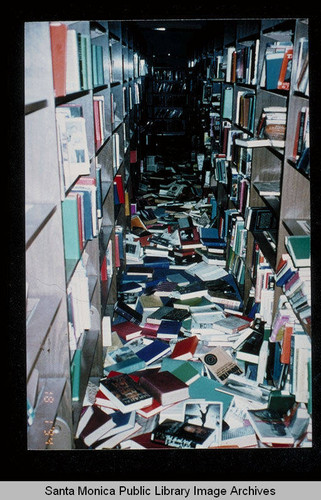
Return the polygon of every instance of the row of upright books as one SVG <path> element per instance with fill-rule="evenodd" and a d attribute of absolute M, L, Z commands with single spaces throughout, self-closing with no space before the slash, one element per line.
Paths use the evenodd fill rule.
<path fill-rule="evenodd" d="M 50 25 L 50 32 L 53 74 L 55 96 L 59 97 L 82 90 L 87 90 L 99 85 L 104 85 L 103 46 L 93 43 L 89 34 L 81 33 L 60 22 L 52 22 Z"/>
<path fill-rule="evenodd" d="M 293 45 L 291 41 L 278 41 L 267 43 L 265 48 L 261 74 L 258 74 L 258 63 L 260 48 L 260 41 L 257 39 L 250 44 L 236 49 L 232 46 L 226 49 L 225 59 L 221 57 L 220 65 L 222 70 L 221 75 L 225 80 L 226 83 L 235 83 L 251 85 L 258 85 L 267 90 L 276 90 L 289 91 L 292 71 L 293 51 Z M 297 64 L 294 70 L 294 90 L 309 96 L 309 80 L 308 69 L 309 65 L 308 48 L 308 39 L 305 37 L 301 37 L 298 42 L 298 53 Z"/>
<path fill-rule="evenodd" d="M 280 337 L 275 342 L 277 326 L 269 325 L 256 314 L 257 307 L 246 311 L 234 277 L 226 268 L 227 239 L 220 237 L 213 223 L 215 219 L 215 203 L 201 192 L 198 165 L 180 164 L 166 167 L 156 158 L 156 170 L 143 174 L 138 198 L 132 206 L 131 225 L 125 235 L 126 267 L 119 277 L 118 296 L 110 322 L 109 334 L 105 339 L 104 375 L 97 383 L 89 383 L 76 435 L 77 447 L 93 449 L 151 449 L 240 447 L 311 446 L 311 423 L 307 407 L 310 391 L 302 398 L 302 390 L 291 393 L 292 364 L 285 368 L 285 345 Z M 300 373 L 295 371 L 296 383 L 302 383 Z M 295 333 L 299 335 L 299 327 L 295 326 Z"/>

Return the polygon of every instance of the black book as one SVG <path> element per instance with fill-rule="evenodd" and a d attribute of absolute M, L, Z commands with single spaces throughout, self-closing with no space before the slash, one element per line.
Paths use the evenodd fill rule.
<path fill-rule="evenodd" d="M 133 322 L 134 323 L 140 324 L 142 320 L 142 314 L 128 305 L 122 300 L 121 299 L 116 302 L 114 307 L 114 311 L 129 321 Z"/>
<path fill-rule="evenodd" d="M 237 350 L 236 353 L 236 359 L 246 361 L 250 363 L 257 363 L 259 358 L 260 350 L 263 342 L 264 336 L 264 332 L 257 330 L 253 330 L 253 332 Z"/>
<path fill-rule="evenodd" d="M 157 443 L 163 444 L 170 447 L 190 449 L 201 448 L 207 448 L 215 441 L 215 431 L 216 430 L 187 422 L 181 422 L 168 419 L 161 423 L 152 431 L 151 440 Z"/>

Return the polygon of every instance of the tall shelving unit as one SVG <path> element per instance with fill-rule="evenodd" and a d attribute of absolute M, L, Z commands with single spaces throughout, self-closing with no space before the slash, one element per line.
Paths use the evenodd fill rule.
<path fill-rule="evenodd" d="M 212 150 L 212 155 L 232 152 L 231 156 L 226 155 L 227 171 L 227 182 L 218 181 L 215 188 L 218 204 L 225 210 L 235 210 L 236 214 L 244 218 L 244 208 L 231 196 L 231 185 L 232 171 L 237 172 L 238 182 L 243 179 L 248 185 L 247 206 L 267 208 L 274 218 L 274 226 L 266 235 L 263 231 L 257 232 L 247 231 L 246 252 L 244 258 L 245 273 L 244 280 L 244 297 L 248 297 L 256 283 L 253 274 L 253 255 L 255 248 L 259 248 L 265 263 L 274 273 L 282 255 L 287 252 L 284 241 L 287 235 L 309 233 L 310 219 L 310 185 L 309 174 L 298 169 L 298 160 L 293 158 L 293 152 L 299 113 L 302 108 L 309 109 L 309 95 L 296 89 L 296 72 L 300 50 L 300 41 L 304 38 L 308 41 L 308 22 L 304 19 L 264 19 L 260 20 L 237 20 L 229 22 L 225 27 L 222 40 L 217 40 L 214 44 L 213 61 L 223 54 L 222 63 L 223 72 L 225 76 L 222 84 L 221 107 L 221 150 Z M 277 89 L 267 90 L 261 79 L 266 50 L 269 45 L 275 43 L 289 42 L 293 44 L 293 59 L 290 86 L 289 90 Z M 286 135 L 283 148 L 266 145 L 251 148 L 250 139 L 255 138 L 263 107 L 286 107 Z M 253 49 L 251 70 L 255 70 L 255 78 L 251 81 L 247 73 L 240 79 L 236 63 L 236 74 L 232 75 L 230 67 L 233 52 L 235 57 L 243 50 L 249 50 L 249 46 Z M 243 123 L 238 96 L 252 94 L 254 103 L 251 123 Z M 271 182 L 276 180 L 280 186 L 280 194 L 266 196 L 260 195 L 257 183 Z M 282 289 L 275 286 L 274 293 L 272 317 L 276 314 Z M 301 321 L 301 326 L 310 334 L 310 326 Z M 232 140 L 232 147 L 228 150 L 224 135 L 226 133 L 226 141 Z M 210 82 L 205 78 L 204 85 Z M 248 146 L 243 145 L 248 141 Z"/>
<path fill-rule="evenodd" d="M 135 50 L 133 37 L 125 23 L 98 20 L 54 23 L 63 26 L 65 31 L 73 31 L 78 42 L 77 59 L 72 62 L 79 67 L 80 84 L 69 91 L 57 93 L 52 57 L 53 42 L 50 22 L 25 23 L 25 158 L 26 228 L 25 232 L 26 264 L 27 341 L 28 449 L 70 449 L 74 447 L 73 440 L 89 379 L 102 376 L 104 346 L 108 341 L 105 320 L 111 319 L 117 294 L 117 276 L 115 235 L 124 233 L 128 221 L 125 198 L 117 199 L 116 175 L 120 180 L 123 194 L 130 193 L 130 159 L 131 141 L 137 128 L 139 100 L 144 73 L 139 55 Z M 56 119 L 58 113 L 68 109 L 79 110 L 85 126 L 85 140 L 88 153 L 88 169 L 75 170 L 67 176 L 66 158 L 61 154 L 62 134 Z M 66 216 L 66 200 L 79 199 L 77 189 L 81 178 L 95 186 L 91 212 L 93 229 L 92 237 L 84 238 L 76 255 L 67 252 L 68 234 L 75 230 Z M 75 303 L 84 297 L 77 288 L 79 273 L 85 286 L 87 321 L 86 326 L 77 331 L 76 341 Z M 95 100 L 100 102 L 100 125 L 98 134 L 97 110 Z M 87 47 L 86 52 L 80 52 L 80 43 Z M 80 236 L 80 223 L 77 217 L 77 231 Z M 97 53 L 100 59 L 94 71 Z"/>

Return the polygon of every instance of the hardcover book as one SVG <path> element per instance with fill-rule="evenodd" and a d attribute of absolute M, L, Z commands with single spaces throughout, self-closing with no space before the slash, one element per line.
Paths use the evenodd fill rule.
<path fill-rule="evenodd" d="M 142 327 L 139 326 L 130 321 L 124 321 L 124 322 L 113 324 L 111 328 L 113 332 L 116 332 L 122 340 L 128 341 L 132 339 L 140 336 L 142 331 Z"/>
<path fill-rule="evenodd" d="M 127 413 L 149 405 L 152 403 L 153 399 L 151 395 L 137 382 L 127 374 L 121 374 L 110 378 L 105 378 L 100 381 L 100 390 L 105 394 L 107 398 L 114 402 L 123 413 Z"/>
<path fill-rule="evenodd" d="M 195 334 L 194 336 L 183 338 L 185 339 L 181 340 L 175 344 L 174 348 L 170 356 L 171 358 L 187 360 L 191 359 L 193 357 L 199 341 L 198 337 Z"/>
<path fill-rule="evenodd" d="M 188 398 L 189 394 L 188 385 L 186 384 L 173 374 L 167 371 L 152 371 L 144 374 L 140 379 L 140 383 L 146 390 L 149 393 L 159 402 L 164 406 L 178 402 Z"/>
<path fill-rule="evenodd" d="M 157 333 L 157 337 L 159 338 L 168 339 L 177 338 L 180 332 L 181 326 L 181 322 L 173 320 L 163 320 L 160 324 Z"/>
<path fill-rule="evenodd" d="M 165 356 L 170 354 L 171 350 L 170 346 L 166 342 L 156 339 L 141 349 L 137 351 L 137 356 L 148 365 L 161 358 Z"/>
<path fill-rule="evenodd" d="M 88 446 L 92 445 L 96 441 L 98 440 L 111 429 L 116 425 L 110 414 L 108 414 L 97 406 L 93 405 L 87 409 L 86 414 L 91 415 L 81 432 L 79 436 L 84 442 Z"/>

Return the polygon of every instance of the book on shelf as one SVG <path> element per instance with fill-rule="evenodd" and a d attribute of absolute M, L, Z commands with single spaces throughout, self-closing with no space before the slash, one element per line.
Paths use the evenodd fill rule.
<path fill-rule="evenodd" d="M 266 47 L 263 66 L 262 67 L 262 71 L 260 85 L 268 90 L 274 90 L 280 89 L 289 90 L 289 84 L 291 71 L 293 52 L 293 45 L 291 41 L 278 42 L 268 43 Z"/>
<path fill-rule="evenodd" d="M 189 394 L 188 385 L 186 384 L 172 373 L 167 371 L 149 371 L 140 378 L 140 384 L 159 402 L 164 406 L 178 402 L 188 398 Z"/>
<path fill-rule="evenodd" d="M 299 268 L 302 267 L 309 267 L 311 264 L 311 240 L 310 235 L 293 235 L 285 237 L 285 245 L 292 259 L 295 266 Z"/>
<path fill-rule="evenodd" d="M 122 374 L 109 378 L 105 378 L 100 380 L 99 388 L 111 401 L 115 403 L 120 410 L 124 413 L 130 412 L 151 404 L 153 400 L 152 396 L 137 382 L 127 374 Z"/>
<path fill-rule="evenodd" d="M 244 224 L 246 229 L 252 232 L 260 232 L 264 231 L 268 229 L 273 229 L 276 224 L 275 218 L 271 210 L 265 207 L 254 207 L 248 206 L 245 210 Z"/>
<path fill-rule="evenodd" d="M 100 148 L 106 137 L 106 125 L 105 108 L 104 95 L 94 95 L 93 98 L 94 125 L 96 150 Z"/>
<path fill-rule="evenodd" d="M 261 196 L 280 196 L 280 181 L 276 180 L 271 180 L 269 181 L 255 181 L 254 183 L 255 187 L 258 191 Z"/>
<path fill-rule="evenodd" d="M 298 92 L 302 92 L 304 94 L 308 96 L 309 94 L 309 43 L 307 37 L 301 37 L 298 42 L 298 57 L 294 82 L 294 90 Z"/>
<path fill-rule="evenodd" d="M 212 429 L 189 423 L 179 422 L 171 420 L 166 420 L 157 426 L 151 433 L 151 440 L 157 443 L 163 444 L 169 447 L 193 449 L 198 448 L 208 448 L 215 440 L 215 431 Z"/>
<path fill-rule="evenodd" d="M 80 231 L 79 218 L 78 203 L 77 198 L 67 196 L 62 202 L 62 217 L 64 245 L 64 254 L 66 260 L 79 260 L 81 254 L 80 249 Z"/>
<path fill-rule="evenodd" d="M 81 45 L 79 42 L 81 39 L 80 33 L 77 33 L 76 30 L 69 28 L 67 32 L 67 38 L 66 55 L 67 59 L 66 64 L 66 92 L 67 94 L 80 91 L 82 88 L 82 79 L 86 73 L 84 66 L 84 72 L 81 71 L 82 69 L 80 62 L 81 56 Z"/>
<path fill-rule="evenodd" d="M 299 161 L 304 152 L 310 145 L 310 115 L 308 106 L 302 106 L 299 110 L 297 116 L 297 122 L 295 135 L 294 139 L 293 150 L 293 157 L 295 161 Z"/>
<path fill-rule="evenodd" d="M 50 22 L 50 29 L 51 53 L 52 60 L 53 80 L 54 87 L 55 97 L 66 96 L 66 66 L 67 60 L 66 56 L 67 46 L 67 32 L 68 30 L 67 25 L 59 22 Z"/>

